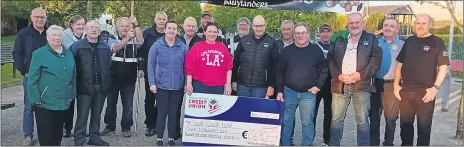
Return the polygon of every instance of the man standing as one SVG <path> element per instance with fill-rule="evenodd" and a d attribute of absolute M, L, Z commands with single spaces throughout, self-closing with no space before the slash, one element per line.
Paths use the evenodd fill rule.
<path fill-rule="evenodd" d="M 203 38 L 205 28 L 204 28 L 208 22 L 215 22 L 213 17 L 212 13 L 208 11 L 204 11 L 201 16 L 201 26 L 197 31 L 197 35 L 201 38 Z M 220 42 L 224 42 L 224 39 L 225 37 L 222 31 L 218 27 L 218 36 L 216 40 Z"/>
<path fill-rule="evenodd" d="M 320 90 L 326 80 L 327 74 L 326 60 L 321 50 L 319 50 L 317 46 L 309 43 L 309 27 L 304 23 L 300 23 L 295 26 L 295 43 L 288 46 L 282 51 L 277 70 L 277 81 L 276 88 L 278 93 L 277 98 L 279 100 L 285 100 L 285 106 L 282 139 L 282 146 L 289 146 L 291 143 L 291 137 L 294 127 L 295 112 L 298 106 L 300 110 L 303 134 L 302 146 L 310 146 L 313 144 L 315 127 L 313 122 L 316 102 L 316 95 Z"/>
<path fill-rule="evenodd" d="M 137 50 L 143 43 L 143 36 L 136 20 L 135 16 L 131 16 L 130 18 L 124 17 L 118 20 L 117 25 L 118 33 L 116 37 L 118 39 L 110 45 L 113 53 L 111 71 L 112 69 L 112 89 L 107 101 L 107 106 L 104 120 L 106 124 L 106 128 L 102 131 L 101 135 L 105 136 L 114 134 L 116 129 L 117 103 L 120 94 L 123 108 L 121 123 L 121 127 L 124 137 L 131 137 L 131 127 L 133 124 L 133 102 L 136 80 L 144 76 L 142 70 L 137 71 L 138 62 L 137 55 Z"/>
<path fill-rule="evenodd" d="M 284 48 L 293 43 L 294 43 L 294 37 L 293 32 L 294 26 L 294 22 L 290 20 L 284 20 L 283 22 L 282 20 L 281 27 L 282 39 L 279 39 L 277 42 L 277 44 L 279 48 L 279 53 L 281 53 Z"/>
<path fill-rule="evenodd" d="M 154 23 L 150 28 L 146 29 L 143 33 L 143 37 L 144 41 L 142 45 L 139 49 L 137 54 L 139 58 L 139 70 L 141 70 L 145 73 L 147 73 L 147 68 L 148 54 L 151 47 L 157 39 L 164 35 L 165 25 L 167 21 L 168 17 L 166 13 L 162 11 L 160 11 L 155 14 Z M 146 125 L 146 129 L 145 136 L 152 136 L 156 134 L 156 130 L 157 114 L 158 113 L 157 108 L 155 104 L 156 100 L 155 94 L 152 92 L 150 90 L 148 82 L 148 74 L 144 74 L 145 88 L 145 98 L 144 103 L 145 113 L 146 117 L 144 122 Z"/>
<path fill-rule="evenodd" d="M 317 93 L 315 110 L 314 123 L 316 125 L 316 121 L 320 102 L 323 98 L 324 109 L 323 130 L 323 144 L 324 146 L 329 144 L 330 140 L 330 130 L 332 115 L 332 106 L 331 108 L 332 103 L 331 82 L 332 78 L 331 77 L 329 73 L 324 83 L 324 85 L 318 93 Z M 327 54 L 330 48 L 331 44 L 330 38 L 332 34 L 332 30 L 330 26 L 327 24 L 321 24 L 318 30 L 321 38 L 320 42 L 316 42 L 316 44 L 323 53 L 325 59 L 326 57 L 327 59 Z"/>
<path fill-rule="evenodd" d="M 34 115 L 32 109 L 32 104 L 27 101 L 27 81 L 28 73 L 32 55 L 32 52 L 43 46 L 47 43 L 46 34 L 47 27 L 45 25 L 47 18 L 46 14 L 44 10 L 40 8 L 36 8 L 32 10 L 30 17 L 32 25 L 21 30 L 18 34 L 16 38 L 14 48 L 12 54 L 15 66 L 20 73 L 24 76 L 23 80 L 24 98 L 23 125 L 23 132 L 25 138 L 23 144 L 25 146 L 32 146 L 34 142 L 33 143 L 34 123 Z"/>
<path fill-rule="evenodd" d="M 253 29 L 254 33 L 244 36 L 240 41 L 234 54 L 234 63 L 232 79 L 232 89 L 236 91 L 238 96 L 255 97 L 262 98 L 274 95 L 275 75 L 275 69 L 279 55 L 279 50 L 275 39 L 266 34 L 266 23 L 264 17 L 258 14 L 253 20 Z"/>
<path fill-rule="evenodd" d="M 239 33 L 232 38 L 228 38 L 226 41 L 226 46 L 228 46 L 229 50 L 229 52 L 233 53 L 235 51 L 238 44 L 241 38 L 245 37 L 244 36 L 249 34 L 250 24 L 251 23 L 249 19 L 245 17 L 241 17 L 237 22 L 237 32 Z M 234 40 L 231 40 L 232 39 Z"/>
<path fill-rule="evenodd" d="M 375 76 L 376 78 L 375 82 L 376 92 L 372 93 L 371 98 L 370 120 L 371 124 L 371 146 L 380 146 L 380 124 L 382 109 L 384 110 L 384 114 L 386 123 L 385 129 L 385 133 L 383 145 L 386 146 L 393 146 L 394 136 L 396 125 L 396 120 L 398 119 L 399 111 L 399 105 L 400 101 L 394 96 L 393 89 L 393 81 L 395 74 L 396 62 L 394 62 L 402 48 L 405 41 L 400 40 L 398 34 L 399 26 L 399 22 L 394 18 L 386 18 L 383 23 L 383 30 L 382 28 L 383 35 L 378 41 L 382 49 L 382 59 L 381 66 Z"/>
<path fill-rule="evenodd" d="M 184 35 L 180 37 L 181 41 L 185 43 L 189 48 L 189 49 L 196 43 L 202 40 L 196 33 L 197 25 L 197 21 L 192 17 L 187 17 L 184 21 L 183 27 L 184 33 Z"/>
<path fill-rule="evenodd" d="M 330 145 L 339 146 L 342 138 L 344 121 L 347 109 L 351 101 L 353 101 L 357 123 L 357 144 L 360 146 L 365 146 L 370 145 L 370 129 L 368 117 L 370 106 L 370 98 L 371 92 L 375 92 L 373 80 L 375 80 L 374 76 L 380 66 L 382 55 L 382 51 L 375 36 L 367 32 L 363 31 L 363 23 L 362 14 L 358 13 L 353 13 L 348 16 L 348 25 L 349 33 L 348 38 L 338 37 L 329 51 L 327 57 L 329 64 L 329 70 L 332 77 L 337 78 L 332 80 L 331 90 L 333 94 L 332 101 L 332 113 L 331 134 Z"/>
<path fill-rule="evenodd" d="M 74 55 L 76 65 L 77 77 L 77 116 L 74 134 L 75 146 L 83 146 L 86 140 L 86 134 L 87 124 L 89 117 L 89 112 L 91 109 L 89 132 L 90 138 L 88 142 L 89 145 L 105 146 L 109 146 L 109 144 L 101 139 L 99 133 L 101 118 L 101 113 L 107 96 L 111 86 L 111 75 L 110 71 L 111 63 L 111 49 L 107 44 L 98 40 L 100 33 L 100 27 L 97 21 L 88 21 L 85 28 L 86 38 L 80 40 L 71 45 L 70 49 Z"/>
<path fill-rule="evenodd" d="M 402 49 L 397 58 L 397 63 L 394 81 L 394 94 L 400 101 L 400 122 L 402 146 L 413 146 L 414 132 L 414 121 L 417 116 L 417 146 L 430 146 L 430 135 L 435 103 L 435 96 L 447 73 L 447 67 L 450 63 L 447 51 L 443 40 L 429 32 L 433 20 L 428 14 L 418 14 L 414 23 L 415 36 L 408 37 Z"/>

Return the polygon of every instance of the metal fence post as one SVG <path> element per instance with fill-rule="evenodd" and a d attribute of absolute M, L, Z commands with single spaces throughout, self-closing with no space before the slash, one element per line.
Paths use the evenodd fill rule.
<path fill-rule="evenodd" d="M 448 105 L 449 97 L 451 90 L 451 77 L 450 70 L 448 70 L 444 80 L 441 86 L 441 87 L 438 92 L 438 96 L 441 100 L 442 108 L 442 110 L 446 110 L 448 109 Z"/>

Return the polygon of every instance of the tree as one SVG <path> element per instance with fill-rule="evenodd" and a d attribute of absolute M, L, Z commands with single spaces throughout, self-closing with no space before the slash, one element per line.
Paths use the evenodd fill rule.
<path fill-rule="evenodd" d="M 47 21 L 50 24 L 57 24 L 63 26 L 67 26 L 67 20 L 74 15 L 80 15 L 88 20 L 91 19 L 98 18 L 104 11 L 106 2 L 104 1 L 92 1 L 92 3 L 91 7 L 88 7 L 88 1 L 61 1 L 43 0 L 39 2 L 41 7 L 46 11 L 48 16 Z M 88 13 L 91 12 L 91 14 Z"/>
<path fill-rule="evenodd" d="M 380 22 L 381 24 L 384 18 L 384 13 L 377 11 L 373 13 L 369 16 L 368 17 L 366 21 L 367 29 L 370 32 L 374 32 L 378 30 L 379 30 L 378 26 Z"/>

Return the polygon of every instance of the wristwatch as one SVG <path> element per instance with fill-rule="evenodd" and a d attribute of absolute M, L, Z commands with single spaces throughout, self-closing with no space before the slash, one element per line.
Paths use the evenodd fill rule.
<path fill-rule="evenodd" d="M 434 85 L 432 86 L 435 87 L 438 91 L 440 88 L 440 86 Z"/>

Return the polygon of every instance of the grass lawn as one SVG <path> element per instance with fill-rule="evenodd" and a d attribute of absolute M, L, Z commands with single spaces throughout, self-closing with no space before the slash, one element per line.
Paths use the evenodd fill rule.
<path fill-rule="evenodd" d="M 1 43 L 3 44 L 7 44 L 13 46 L 16 38 L 16 35 L 10 35 L 8 36 L 2 36 L 1 39 Z"/>
<path fill-rule="evenodd" d="M 13 78 L 13 64 L 9 63 L 11 64 L 6 64 L 1 66 L 1 88 L 9 87 L 19 85 L 22 83 L 22 76 L 18 70 L 16 74 L 16 79 Z M 16 38 L 16 35 L 11 35 L 7 36 L 2 36 L 1 39 L 1 44 L 7 44 L 13 46 Z"/>
<path fill-rule="evenodd" d="M 464 72 L 451 72 L 452 77 L 464 79 Z"/>

